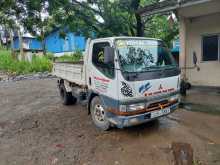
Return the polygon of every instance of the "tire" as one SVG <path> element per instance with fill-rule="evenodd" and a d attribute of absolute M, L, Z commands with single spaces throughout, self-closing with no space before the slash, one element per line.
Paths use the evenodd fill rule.
<path fill-rule="evenodd" d="M 186 96 L 186 91 L 187 91 L 186 87 L 185 83 L 186 85 L 185 81 L 181 81 L 180 86 L 180 93 L 182 96 Z"/>
<path fill-rule="evenodd" d="M 91 109 L 90 109 L 93 122 L 96 126 L 98 128 L 103 131 L 105 131 L 109 130 L 111 125 L 109 121 L 107 120 L 105 115 L 105 111 L 103 107 L 102 103 L 99 97 L 97 96 L 93 98 L 91 102 Z"/>
<path fill-rule="evenodd" d="M 72 93 L 71 92 L 67 92 L 65 87 L 64 84 L 60 84 L 59 89 L 60 95 L 63 105 L 69 105 L 77 103 L 76 102 L 76 98 L 72 96 Z"/>
<path fill-rule="evenodd" d="M 185 88 L 188 90 L 192 89 L 191 88 L 191 84 L 188 82 L 185 83 Z"/>

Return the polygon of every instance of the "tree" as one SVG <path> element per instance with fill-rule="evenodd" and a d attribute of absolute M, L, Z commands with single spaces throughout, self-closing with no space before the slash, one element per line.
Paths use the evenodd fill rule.
<path fill-rule="evenodd" d="M 10 39 L 12 51 L 11 51 L 13 58 L 15 54 L 13 50 L 13 44 L 14 46 L 13 39 L 13 30 L 16 26 L 16 24 L 14 20 L 13 21 L 13 16 L 14 14 L 11 9 L 11 7 L 15 5 L 15 2 L 13 1 L 8 1 L 6 4 L 6 1 L 1 1 L 0 4 L 0 24 L 4 32 L 5 37 L 8 33 L 10 37 Z M 6 42 L 8 45 L 8 39 L 6 36 Z M 8 46 L 7 47 L 8 49 Z"/>
<path fill-rule="evenodd" d="M 44 56 L 46 53 L 45 38 L 48 32 L 52 30 L 55 26 L 53 23 L 53 18 L 48 16 L 47 17 L 48 7 L 48 1 L 43 0 L 39 0 L 37 1 L 26 1 L 24 2 L 26 7 L 27 12 L 27 16 L 24 20 L 23 18 L 23 23 L 25 26 L 26 30 L 35 36 L 39 37 L 38 38 L 42 43 L 43 50 Z"/>
<path fill-rule="evenodd" d="M 6 0 L 0 2 L 0 15 L 1 13 L 8 22 L 11 17 L 12 24 L 15 25 L 18 30 L 22 26 L 26 30 L 39 37 L 43 44 L 43 48 L 45 53 L 45 36 L 54 28 L 64 28 L 68 27 L 73 32 L 82 34 L 87 37 L 93 37 L 94 35 L 97 37 L 122 36 L 143 36 L 160 38 L 164 39 L 168 44 L 178 33 L 178 24 L 174 24 L 174 28 L 170 28 L 166 16 L 152 16 L 144 20 L 136 11 L 141 7 L 148 4 L 159 1 L 160 0 L 40 0 L 36 1 L 26 0 L 28 1 L 20 0 Z M 43 13 L 48 13 L 47 18 L 43 17 Z M 5 23 L 3 24 L 7 25 L 10 23 Z"/>
<path fill-rule="evenodd" d="M 121 0 L 110 1 L 108 0 L 98 0 L 80 1 L 76 0 L 68 1 L 63 1 L 58 0 L 49 2 L 50 10 L 50 14 L 56 17 L 57 22 L 62 22 L 62 24 L 65 24 L 75 31 L 77 31 L 76 27 L 78 27 L 78 31 L 85 33 L 91 32 L 95 32 L 97 37 L 119 35 L 136 36 L 136 35 L 140 36 L 143 30 L 141 19 L 141 17 L 136 14 L 136 10 L 139 6 L 141 0 L 127 0 L 129 1 Z M 135 15 L 138 21 L 135 26 Z"/>
<path fill-rule="evenodd" d="M 137 11 L 141 6 L 146 5 L 152 3 L 154 3 L 158 0 L 120 0 L 120 5 L 121 9 L 125 12 L 127 11 L 130 18 L 135 17 L 129 21 L 131 21 L 131 25 L 134 29 L 135 27 L 136 33 L 134 35 L 139 37 L 144 36 L 144 29 L 145 25 L 148 20 L 143 21 L 141 16 Z M 132 23 L 135 22 L 135 24 Z"/>
<path fill-rule="evenodd" d="M 85 1 L 75 0 L 70 1 L 68 0 L 54 0 L 52 1 L 48 1 L 49 7 L 49 13 L 53 16 L 56 23 L 61 26 L 68 26 L 73 31 L 82 33 L 87 36 L 91 36 L 93 32 L 98 37 L 119 36 L 123 35 L 128 36 L 155 36 L 160 37 L 164 35 L 168 37 L 169 33 L 176 34 L 176 27 L 174 30 L 175 32 L 167 28 L 168 23 L 164 16 L 153 16 L 143 20 L 143 18 L 136 12 L 140 7 L 154 2 L 158 2 L 160 0 L 111 0 L 113 1 L 105 0 L 89 0 Z M 158 19 L 158 27 L 155 27 L 155 23 Z M 166 30 L 162 29 L 165 24 Z M 154 35 L 158 33 L 163 33 L 159 35 Z M 154 26 L 154 29 L 150 28 Z"/>
<path fill-rule="evenodd" d="M 152 38 L 158 38 L 163 40 L 169 46 L 171 45 L 171 41 L 177 36 L 178 36 L 179 32 L 179 27 L 178 22 L 174 22 L 174 23 L 171 27 L 170 25 L 167 18 L 168 18 L 168 15 L 154 15 L 148 22 L 146 26 L 145 24 L 145 35 Z"/>
<path fill-rule="evenodd" d="M 13 34 L 16 30 L 18 34 L 22 35 L 21 33 L 22 21 L 26 16 L 26 10 L 22 0 L 2 0 L 4 1 L 0 1 L 0 24 L 6 29 L 7 29 L 10 34 L 11 46 L 11 48 L 13 48 Z M 20 53 L 23 59 L 24 59 L 23 53 L 23 49 L 22 44 L 20 44 Z M 12 49 L 12 55 L 16 55 L 15 54 Z M 22 37 L 18 37 L 21 39 L 22 39 Z M 20 43 L 23 43 L 21 41 L 20 39 Z"/>

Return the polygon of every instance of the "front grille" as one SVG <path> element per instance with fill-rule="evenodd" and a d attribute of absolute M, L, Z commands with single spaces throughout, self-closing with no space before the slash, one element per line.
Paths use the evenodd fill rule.
<path fill-rule="evenodd" d="M 146 108 L 149 108 L 160 107 L 160 105 L 164 105 L 170 102 L 167 101 L 169 100 L 163 100 L 159 102 L 152 103 Z"/>
<path fill-rule="evenodd" d="M 170 101 L 166 100 L 162 100 L 162 101 L 149 104 L 146 109 L 147 113 L 148 112 L 161 109 L 166 108 L 175 104 L 178 103 L 178 100 Z"/>

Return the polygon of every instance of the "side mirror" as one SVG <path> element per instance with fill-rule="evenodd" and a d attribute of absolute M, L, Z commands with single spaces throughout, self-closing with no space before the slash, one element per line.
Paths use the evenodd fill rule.
<path fill-rule="evenodd" d="M 197 63 L 197 56 L 195 50 L 193 53 L 193 63 L 196 67 Z"/>
<path fill-rule="evenodd" d="M 107 47 L 105 47 L 104 50 L 104 63 L 110 65 L 114 65 L 114 61 L 115 53 L 114 48 L 113 48 L 109 46 Z"/>

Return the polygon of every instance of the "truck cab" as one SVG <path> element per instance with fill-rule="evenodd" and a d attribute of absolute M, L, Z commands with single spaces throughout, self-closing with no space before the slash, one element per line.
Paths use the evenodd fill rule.
<path fill-rule="evenodd" d="M 105 38 L 92 40 L 87 41 L 87 46 L 81 70 L 81 79 L 74 80 L 74 75 L 72 79 L 68 79 L 68 76 L 62 76 L 56 73 L 56 66 L 55 69 L 55 76 L 60 77 L 59 86 L 63 83 L 63 85 L 68 94 L 76 99 L 76 88 L 83 90 L 86 97 L 84 97 L 88 106 L 88 110 L 92 117 L 94 123 L 99 129 L 106 130 L 113 126 L 120 128 L 136 125 L 150 121 L 169 114 L 178 108 L 179 102 L 180 76 L 180 71 L 175 61 L 163 42 L 163 41 L 156 39 L 136 37 L 113 37 L 109 38 Z"/>

